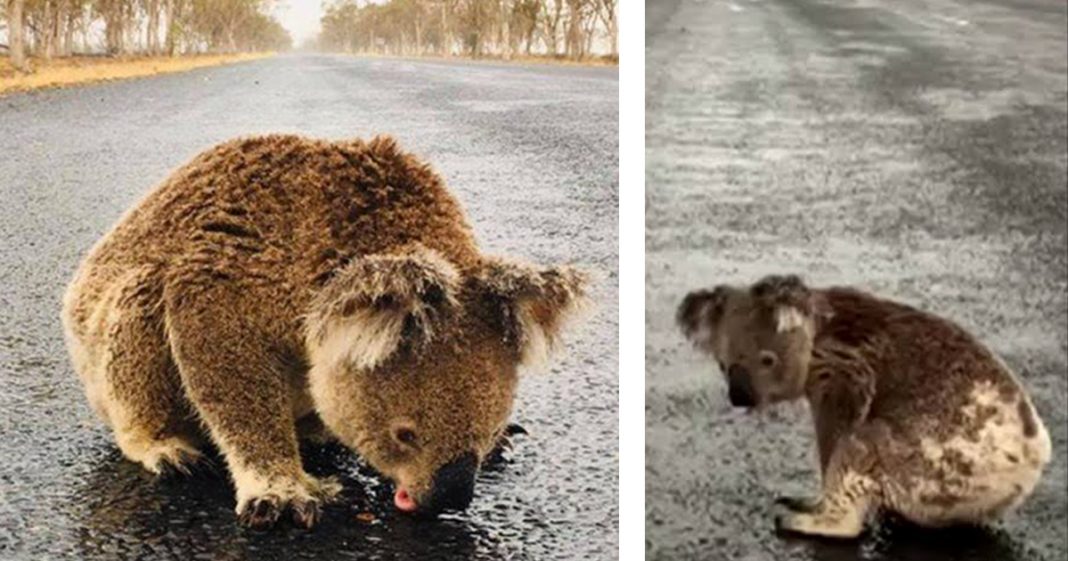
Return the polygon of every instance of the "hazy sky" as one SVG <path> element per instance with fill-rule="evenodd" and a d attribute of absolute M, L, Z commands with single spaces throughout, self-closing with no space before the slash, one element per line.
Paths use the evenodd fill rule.
<path fill-rule="evenodd" d="M 275 10 L 279 21 L 291 34 L 295 47 L 299 47 L 305 40 L 315 37 L 319 31 L 320 25 L 319 21 L 322 14 L 322 0 L 279 0 Z"/>

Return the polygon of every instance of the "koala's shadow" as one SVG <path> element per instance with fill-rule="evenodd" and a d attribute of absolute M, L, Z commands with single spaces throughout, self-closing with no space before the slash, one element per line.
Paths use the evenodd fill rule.
<path fill-rule="evenodd" d="M 966 526 L 937 529 L 922 528 L 895 517 L 887 517 L 859 540 L 845 540 L 813 539 L 795 536 L 785 537 L 792 548 L 808 552 L 805 557 L 814 561 L 849 561 L 868 560 L 891 561 L 1025 561 L 1034 559 L 1034 554 L 1023 544 L 1004 531 L 997 528 Z"/>
<path fill-rule="evenodd" d="M 326 507 L 320 523 L 310 532 L 284 524 L 267 531 L 255 531 L 238 526 L 234 510 L 233 491 L 224 468 L 200 469 L 190 476 L 155 477 L 124 459 L 117 450 L 112 450 L 93 469 L 78 491 L 82 503 L 77 507 L 76 540 L 82 559 L 144 558 L 179 559 L 205 558 L 234 561 L 284 559 L 499 559 L 516 546 L 500 543 L 492 533 L 461 516 L 432 520 L 417 520 L 393 512 L 390 486 L 383 482 L 346 450 L 336 445 L 306 447 L 302 452 L 306 468 L 312 475 L 338 475 L 346 487 L 339 501 Z M 216 466 L 225 466 L 216 453 L 210 460 Z"/>

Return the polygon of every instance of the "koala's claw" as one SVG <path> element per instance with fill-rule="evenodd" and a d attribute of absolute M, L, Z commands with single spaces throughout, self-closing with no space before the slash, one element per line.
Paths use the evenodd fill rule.
<path fill-rule="evenodd" d="M 180 438 L 173 437 L 159 440 L 128 442 L 124 452 L 127 457 L 133 458 L 140 463 L 150 472 L 162 478 L 171 478 L 177 476 L 191 476 L 193 469 L 208 461 L 206 457 L 190 443 Z"/>
<path fill-rule="evenodd" d="M 201 454 L 180 451 L 174 460 L 166 462 L 159 462 L 157 476 L 162 479 L 173 479 L 183 477 L 192 477 L 220 472 L 217 465 L 211 458 Z"/>
<path fill-rule="evenodd" d="M 493 464 L 504 462 L 505 458 L 504 454 L 514 449 L 512 437 L 516 435 L 525 435 L 529 434 L 525 428 L 518 424 L 510 423 L 505 428 L 502 434 L 498 440 L 494 449 L 490 454 L 487 460 L 488 463 Z"/>
<path fill-rule="evenodd" d="M 792 535 L 796 535 L 801 533 L 794 527 L 793 520 L 795 515 L 788 513 L 780 513 L 774 516 L 774 530 L 776 534 L 781 536 Z"/>
<path fill-rule="evenodd" d="M 244 525 L 254 529 L 267 529 L 277 524 L 284 512 L 288 510 L 292 521 L 296 526 L 306 529 L 310 529 L 318 523 L 321 515 L 320 501 L 313 499 L 294 499 L 286 501 L 275 495 L 267 495 L 250 500 L 239 516 L 239 521 Z"/>
<path fill-rule="evenodd" d="M 818 498 L 804 497 L 800 497 L 782 496 L 775 499 L 774 504 L 789 511 L 804 513 L 811 513 L 819 510 L 820 502 Z"/>
<path fill-rule="evenodd" d="M 497 447 L 498 451 L 511 451 L 514 447 L 512 437 L 516 435 L 529 435 L 528 431 L 520 425 L 511 422 L 505 429 L 502 435 L 498 441 Z"/>
<path fill-rule="evenodd" d="M 169 464 L 163 464 L 159 466 L 157 476 L 161 479 L 167 480 L 174 479 L 181 477 L 188 477 L 192 475 L 192 471 L 188 466 L 181 464 L 177 465 Z"/>
<path fill-rule="evenodd" d="M 273 526 L 278 520 L 281 514 L 281 499 L 273 495 L 262 496 L 251 500 L 239 515 L 239 519 L 242 524 L 255 529 L 265 529 Z"/>
<path fill-rule="evenodd" d="M 782 533 L 785 531 L 784 527 L 786 514 L 780 513 L 775 515 L 774 514 L 773 522 L 775 531 L 778 533 Z"/>
<path fill-rule="evenodd" d="M 310 529 L 316 525 L 320 519 L 321 513 L 319 501 L 311 501 L 295 503 L 291 506 L 293 523 L 297 526 L 306 529 Z"/>

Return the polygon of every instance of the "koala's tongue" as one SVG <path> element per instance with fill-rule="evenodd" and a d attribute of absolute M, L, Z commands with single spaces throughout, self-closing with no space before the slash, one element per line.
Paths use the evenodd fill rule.
<path fill-rule="evenodd" d="M 395 492 L 394 499 L 394 503 L 397 509 L 403 512 L 409 513 L 414 512 L 417 508 L 417 504 L 407 491 L 399 487 Z"/>

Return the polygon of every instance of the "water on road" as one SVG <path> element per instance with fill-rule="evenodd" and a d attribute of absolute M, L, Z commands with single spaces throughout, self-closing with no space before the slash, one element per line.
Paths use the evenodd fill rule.
<path fill-rule="evenodd" d="M 600 559 L 616 557 L 617 529 L 617 161 L 618 83 L 616 69 L 433 62 L 322 56 L 289 56 L 139 80 L 0 97 L 0 255 L 0 500 L 0 559 L 487 559 Z M 323 522 L 311 533 L 284 526 L 262 534 L 237 527 L 226 472 L 158 480 L 122 459 L 105 427 L 91 414 L 66 356 L 59 324 L 60 295 L 81 256 L 143 193 L 199 151 L 237 135 L 289 132 L 331 138 L 365 137 L 386 132 L 436 167 L 462 202 L 485 250 L 545 263 L 574 262 L 600 275 L 594 315 L 572 335 L 565 355 L 550 370 L 523 380 L 514 418 L 531 433 L 517 438 L 508 462 L 483 472 L 471 510 L 433 522 L 417 522 L 392 513 L 390 492 L 342 448 L 307 448 L 304 460 L 312 474 L 342 474 L 346 489 L 343 502 L 326 510 Z"/>

